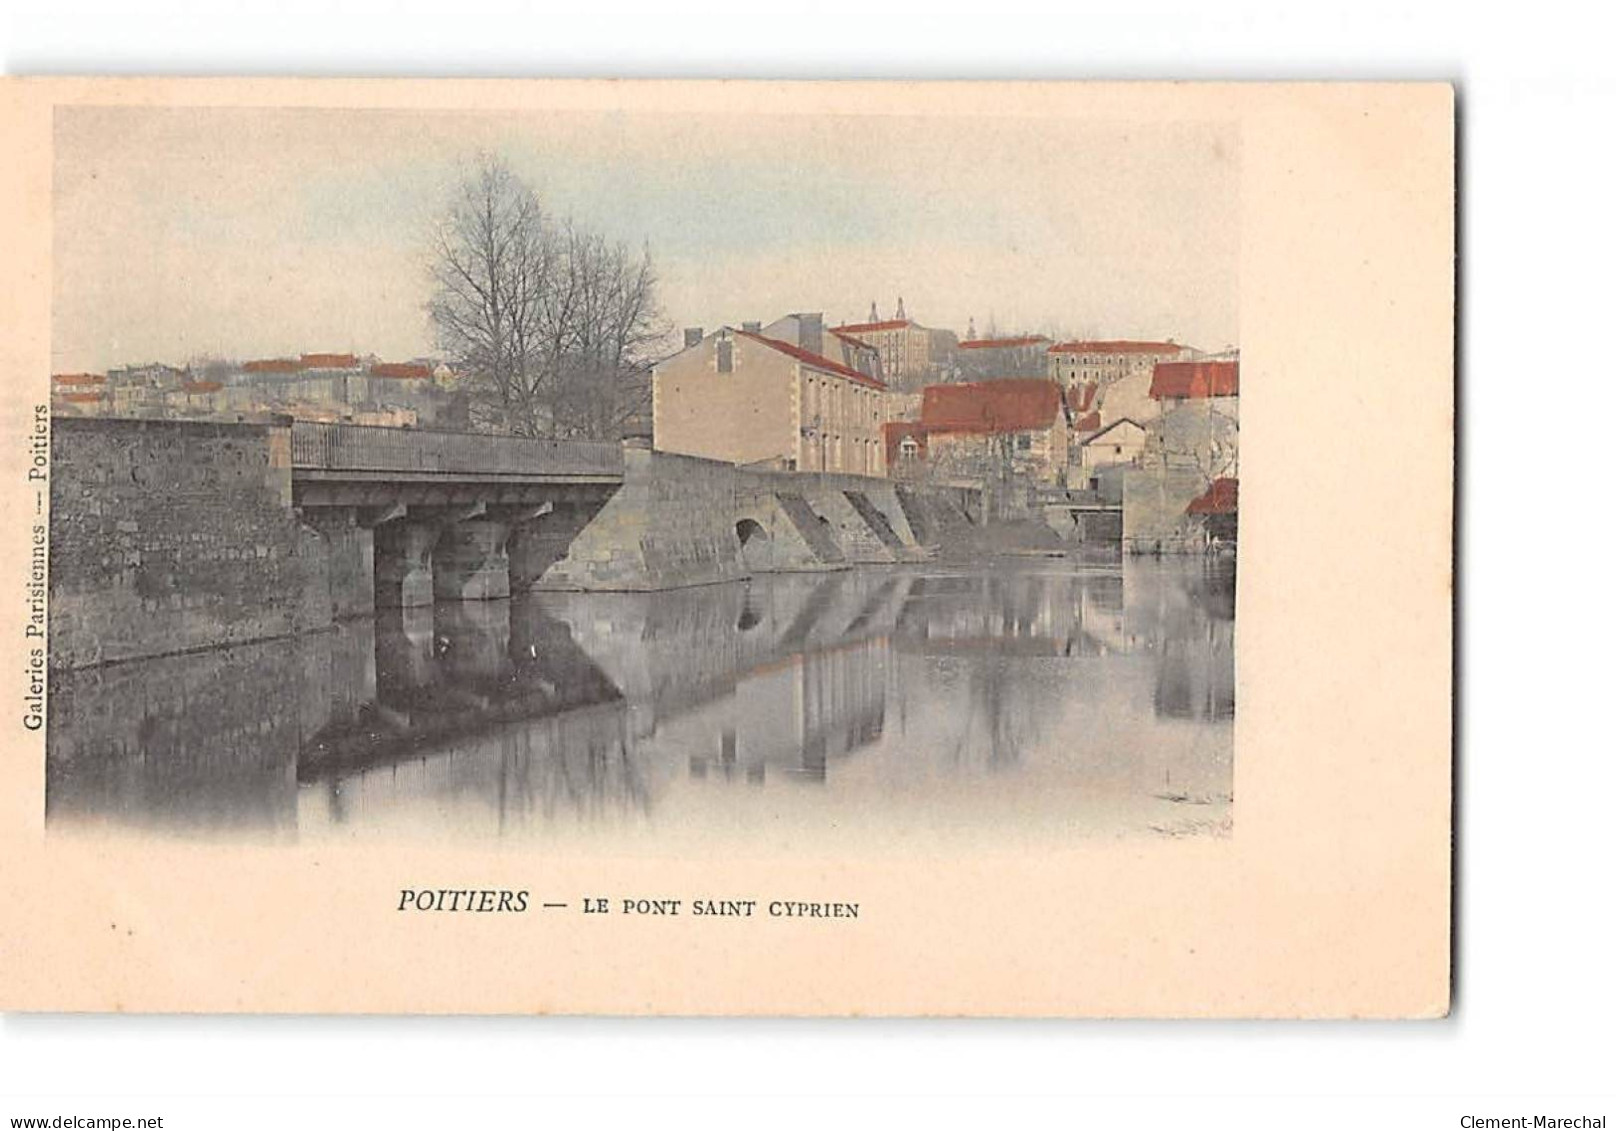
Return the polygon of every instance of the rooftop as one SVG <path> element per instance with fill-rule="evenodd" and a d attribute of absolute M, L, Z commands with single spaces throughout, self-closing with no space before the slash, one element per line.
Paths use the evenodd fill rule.
<path fill-rule="evenodd" d="M 856 324 L 846 324 L 830 328 L 835 332 L 855 334 L 862 332 L 874 332 L 900 329 L 916 324 L 906 319 L 891 320 Z"/>
<path fill-rule="evenodd" d="M 887 388 L 884 383 L 845 365 L 787 342 L 750 331 L 736 331 L 738 336 L 756 341 L 787 355 L 804 364 L 848 378 L 869 387 L 883 390 Z"/>
<path fill-rule="evenodd" d="M 1128 417 L 1123 417 L 1101 428 L 1092 435 L 1086 438 L 1083 443 L 1092 443 L 1123 425 L 1128 425 L 1145 432 L 1144 426 Z M 1094 414 L 1097 420 L 1099 414 Z"/>
<path fill-rule="evenodd" d="M 850 344 L 860 349 L 867 350 L 874 350 L 875 348 L 842 328 L 830 328 L 828 332 Z"/>
<path fill-rule="evenodd" d="M 282 358 L 273 359 L 256 359 L 245 362 L 242 369 L 248 373 L 293 373 L 300 372 L 306 367 L 300 359 Z"/>
<path fill-rule="evenodd" d="M 923 392 L 920 422 L 927 432 L 959 432 L 993 434 L 1037 430 L 1051 426 L 1062 412 L 1062 391 L 1055 381 L 1029 378 L 1004 378 L 990 381 L 926 386 Z"/>
<path fill-rule="evenodd" d="M 1239 391 L 1239 361 L 1201 361 L 1197 362 L 1158 362 L 1155 367 L 1149 394 L 1153 399 L 1199 399 L 1222 396 L 1237 396 Z"/>
<path fill-rule="evenodd" d="M 1234 514 L 1238 509 L 1238 478 L 1220 478 L 1213 481 L 1205 492 L 1190 503 L 1186 509 L 1186 514 L 1201 515 Z"/>
<path fill-rule="evenodd" d="M 1014 337 L 975 339 L 960 341 L 957 348 L 965 350 L 1019 348 L 1033 346 L 1047 343 L 1049 339 L 1040 335 Z"/>
<path fill-rule="evenodd" d="M 348 369 L 357 368 L 360 363 L 358 358 L 350 353 L 306 353 L 301 356 L 301 362 L 304 368 L 317 369 Z"/>
<path fill-rule="evenodd" d="M 1169 340 L 1163 341 L 1107 340 L 1079 340 L 1063 342 L 1051 346 L 1050 352 L 1055 353 L 1143 354 L 1175 353 L 1186 347 Z"/>

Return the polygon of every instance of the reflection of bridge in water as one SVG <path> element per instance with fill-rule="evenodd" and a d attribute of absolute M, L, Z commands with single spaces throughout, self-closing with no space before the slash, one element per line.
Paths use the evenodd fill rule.
<path fill-rule="evenodd" d="M 641 595 L 534 594 L 506 603 L 444 605 L 377 619 L 374 701 L 314 735 L 299 759 L 297 777 L 306 790 L 302 816 L 341 823 L 358 807 L 385 808 L 471 793 L 505 817 L 563 811 L 646 810 L 659 777 L 675 771 L 680 721 L 693 718 L 704 732 L 716 713 L 727 716 L 711 760 L 717 770 L 761 782 L 770 770 L 823 779 L 827 761 L 878 736 L 885 688 L 876 632 L 893 621 L 884 608 L 898 580 L 845 573 L 816 578 L 793 578 L 765 588 L 738 586 Z M 691 773 L 704 773 L 707 758 L 689 756 Z M 592 642 L 587 653 L 575 637 Z"/>
<path fill-rule="evenodd" d="M 434 816 L 496 827 L 648 813 L 676 779 L 702 785 L 826 782 L 842 763 L 944 704 L 960 707 L 955 752 L 937 755 L 987 767 L 1011 766 L 1056 723 L 1089 679 L 1099 694 L 1125 670 L 1147 685 L 1143 709 L 1165 720 L 1226 720 L 1233 709 L 1232 624 L 1215 613 L 1223 583 L 1212 577 L 1207 593 L 1147 570 L 1051 568 L 980 571 L 896 568 L 771 577 L 764 581 L 646 594 L 531 594 L 506 602 L 449 603 L 394 611 L 297 639 L 52 675 L 63 723 L 53 727 L 48 803 L 53 818 L 120 814 L 152 824 L 292 830 Z"/>

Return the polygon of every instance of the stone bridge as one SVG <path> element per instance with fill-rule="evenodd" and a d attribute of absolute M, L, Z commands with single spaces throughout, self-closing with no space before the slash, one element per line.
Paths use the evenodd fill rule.
<path fill-rule="evenodd" d="M 436 432 L 365 426 L 296 422 L 290 426 L 291 501 L 329 545 L 333 569 L 349 579 L 337 615 L 452 600 L 501 598 L 531 586 L 567 549 L 569 543 L 623 483 L 623 451 L 619 443 Z"/>
<path fill-rule="evenodd" d="M 275 637 L 330 625 L 337 618 L 445 601 L 496 599 L 531 590 L 660 590 L 743 578 L 760 572 L 813 571 L 925 557 L 941 531 L 970 519 L 969 493 L 903 487 L 879 478 L 753 470 L 626 445 L 272 420 L 235 422 L 60 417 L 53 421 L 51 482 L 50 655 L 52 665 L 72 667 Z"/>

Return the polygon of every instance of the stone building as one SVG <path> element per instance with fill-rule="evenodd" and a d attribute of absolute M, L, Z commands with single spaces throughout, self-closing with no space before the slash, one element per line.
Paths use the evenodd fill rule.
<path fill-rule="evenodd" d="M 1070 388 L 1073 384 L 1093 382 L 1104 388 L 1127 377 L 1142 377 L 1147 384 L 1157 362 L 1182 360 L 1195 351 L 1171 341 L 1097 340 L 1077 340 L 1054 344 L 1047 349 L 1047 375 Z"/>
<path fill-rule="evenodd" d="M 884 382 L 807 348 L 754 331 L 725 327 L 700 339 L 653 369 L 653 429 L 655 449 L 740 464 L 759 464 L 800 471 L 829 471 L 877 476 L 887 473 L 880 428 L 886 416 Z"/>
<path fill-rule="evenodd" d="M 249 360 L 227 382 L 218 407 L 226 411 L 250 407 L 288 413 L 301 419 L 384 423 L 393 425 L 427 426 L 446 423 L 452 395 L 445 386 L 444 371 L 430 361 L 388 362 L 339 353 L 310 353 L 298 358 Z"/>
<path fill-rule="evenodd" d="M 1080 471 L 1079 480 L 1092 482 L 1104 468 L 1136 464 L 1143 456 L 1148 437 L 1148 431 L 1145 426 L 1130 418 L 1121 417 L 1082 440 L 1077 449 L 1076 465 Z"/>
<path fill-rule="evenodd" d="M 859 338 L 838 329 L 825 327 L 822 312 L 799 312 L 787 315 L 760 328 L 754 324 L 743 324 L 743 330 L 757 332 L 766 337 L 797 346 L 811 353 L 823 356 L 885 384 L 886 379 L 880 350 Z"/>
<path fill-rule="evenodd" d="M 938 359 L 934 356 L 935 332 L 907 318 L 900 298 L 895 319 L 879 320 L 873 302 L 870 320 L 864 323 L 846 324 L 832 328 L 832 332 L 841 337 L 853 338 L 875 349 L 880 357 L 884 381 L 896 390 L 905 391 L 916 389 L 931 379 Z"/>
<path fill-rule="evenodd" d="M 100 415 L 108 411 L 110 404 L 107 376 L 101 374 L 83 373 L 52 374 L 51 381 L 51 408 L 53 413 L 64 415 Z"/>
<path fill-rule="evenodd" d="M 1073 421 L 1070 405 L 1058 385 L 1049 380 L 1008 378 L 984 382 L 935 385 L 925 388 L 919 422 L 895 422 L 888 426 L 889 458 L 896 474 L 908 479 L 925 475 L 943 481 L 972 480 L 985 483 L 1013 483 L 1029 487 L 1065 485 Z"/>
<path fill-rule="evenodd" d="M 1154 369 L 1150 393 L 1161 409 L 1148 423 L 1145 445 L 1124 483 L 1124 546 L 1135 552 L 1157 553 L 1202 552 L 1219 543 L 1233 540 L 1236 487 L 1217 483 L 1238 484 L 1238 361 L 1161 362 Z"/>

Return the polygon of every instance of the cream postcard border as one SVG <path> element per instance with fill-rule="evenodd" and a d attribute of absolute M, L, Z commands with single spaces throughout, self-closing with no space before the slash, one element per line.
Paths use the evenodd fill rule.
<path fill-rule="evenodd" d="M 1449 1001 L 1454 223 L 1454 95 L 1446 84 L 1189 84 L 121 79 L 36 79 L 0 83 L 0 125 L 11 157 L 0 177 L 7 254 L 0 270 L 4 533 L 0 569 L 17 598 L 0 650 L 16 680 L 0 763 L 0 1007 L 19 1010 L 1358 1017 L 1440 1017 Z M 1237 121 L 1242 131 L 1240 339 L 1243 367 L 1234 832 L 1227 840 L 1080 842 L 1063 851 L 975 848 L 941 856 L 878 843 L 822 844 L 810 853 L 740 859 L 684 848 L 682 857 L 554 855 L 455 844 L 261 846 L 123 836 L 46 836 L 43 823 L 44 739 L 24 729 L 26 583 L 35 496 L 26 481 L 34 406 L 49 401 L 52 108 L 75 104 L 610 110 L 639 113 L 1025 116 L 1049 121 L 1214 118 Z M 399 915 L 400 886 L 528 887 L 575 900 L 597 894 L 854 900 L 858 921 L 637 920 L 624 917 Z"/>

